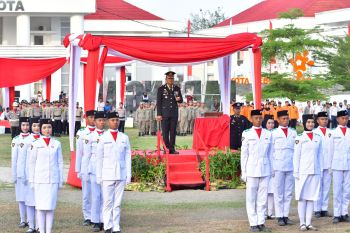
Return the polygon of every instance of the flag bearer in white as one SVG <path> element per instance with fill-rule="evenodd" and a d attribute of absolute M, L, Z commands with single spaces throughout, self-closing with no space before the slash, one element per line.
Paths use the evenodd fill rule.
<path fill-rule="evenodd" d="M 332 161 L 331 166 L 331 170 L 333 173 L 333 200 L 334 214 L 333 223 L 335 224 L 341 222 L 350 222 L 350 219 L 348 215 L 348 209 L 350 197 L 350 133 L 349 128 L 347 128 L 349 117 L 346 110 L 341 111 L 337 112 L 337 118 L 338 126 L 332 130 L 331 134 L 330 147 L 330 156 Z"/>
<path fill-rule="evenodd" d="M 271 132 L 265 129 L 261 128 L 262 118 L 262 114 L 261 110 L 251 110 L 251 116 L 253 127 L 243 132 L 242 137 L 241 158 L 242 180 L 246 182 L 246 206 L 251 232 L 270 231 L 265 226 L 265 217 L 267 202 L 268 183 L 271 175 Z"/>
<path fill-rule="evenodd" d="M 314 209 L 316 218 L 323 217 L 328 217 L 328 210 L 329 192 L 331 184 L 331 180 L 332 178 L 330 173 L 331 163 L 329 148 L 330 141 L 331 137 L 331 130 L 327 128 L 328 122 L 328 112 L 319 112 L 317 115 L 317 122 L 319 126 L 313 131 L 320 135 L 322 139 L 322 149 L 323 169 L 319 195 L 318 200 L 314 202 Z"/>
<path fill-rule="evenodd" d="M 288 128 L 289 122 L 289 115 L 287 110 L 283 110 L 277 112 L 279 127 L 272 131 L 272 164 L 273 170 L 272 174 L 274 177 L 274 190 L 275 212 L 277 220 L 278 225 L 283 226 L 294 223 L 288 218 L 293 192 L 294 187 L 293 166 L 293 159 L 294 147 L 295 139 L 297 135 L 296 131 L 292 128 Z"/>
<path fill-rule="evenodd" d="M 304 124 L 304 132 L 295 138 L 295 146 L 293 159 L 295 183 L 295 197 L 298 202 L 298 211 L 300 222 L 300 231 L 314 230 L 318 229 L 311 225 L 311 222 L 314 205 L 314 201 L 318 199 L 323 168 L 322 147 L 322 137 L 313 131 L 315 123 L 313 114 L 309 114 L 304 116 L 305 121 Z"/>
<path fill-rule="evenodd" d="M 94 116 L 95 112 L 94 110 L 90 110 L 85 112 L 86 118 L 87 128 L 81 129 L 77 132 L 76 141 L 76 159 L 75 170 L 82 182 L 82 207 L 83 215 L 84 219 L 83 226 L 87 226 L 91 225 L 91 185 L 90 178 L 88 172 L 89 156 L 84 153 L 83 146 L 85 142 L 86 136 L 87 135 L 95 130 Z"/>
<path fill-rule="evenodd" d="M 19 227 L 24 228 L 28 225 L 26 221 L 26 210 L 25 199 L 26 201 L 27 185 L 26 171 L 26 159 L 28 146 L 28 142 L 26 139 L 29 135 L 29 117 L 20 117 L 19 122 L 21 133 L 17 136 L 13 138 L 11 146 L 12 146 L 11 157 L 12 177 L 12 181 L 15 183 L 16 199 L 19 205 L 20 221 Z"/>
<path fill-rule="evenodd" d="M 131 182 L 131 150 L 128 136 L 121 132 L 118 133 L 119 117 L 117 112 L 111 112 L 107 114 L 109 130 L 99 137 L 99 140 L 97 144 L 97 149 L 96 156 L 97 160 L 96 167 L 96 177 L 97 183 L 101 183 L 103 198 L 103 214 L 104 228 L 106 233 L 110 233 L 115 232 L 120 233 L 120 207 L 124 191 L 125 185 Z"/>
<path fill-rule="evenodd" d="M 50 119 L 40 119 L 40 126 L 42 136 L 32 143 L 29 164 L 29 178 L 30 186 L 34 188 L 35 203 L 36 205 L 39 228 L 40 233 L 51 233 L 54 219 L 54 211 L 56 207 L 58 191 L 63 185 L 63 159 L 61 145 L 59 141 L 51 137 L 52 133 L 52 123 Z"/>
<path fill-rule="evenodd" d="M 25 204 L 27 208 L 27 216 L 29 228 L 27 232 L 28 233 L 32 233 L 36 231 L 36 230 L 39 226 L 37 222 L 35 206 L 34 188 L 29 185 L 27 187 L 27 192 L 26 197 Z M 31 131 L 32 133 L 27 137 L 28 143 L 27 155 L 26 160 L 26 174 L 27 182 L 29 182 L 29 164 L 31 156 L 31 146 L 33 142 L 40 138 L 40 127 L 39 118 L 32 118 L 30 119 L 31 127 Z"/>
<path fill-rule="evenodd" d="M 92 132 L 87 134 L 84 143 L 84 153 L 88 158 L 88 172 L 91 184 L 91 222 L 94 224 L 93 229 L 94 232 L 100 232 L 103 228 L 103 216 L 102 209 L 103 203 L 102 198 L 101 185 L 96 183 L 96 152 L 97 142 L 102 134 L 104 133 L 105 119 L 106 117 L 104 112 L 95 112 L 94 118 L 96 129 Z"/>

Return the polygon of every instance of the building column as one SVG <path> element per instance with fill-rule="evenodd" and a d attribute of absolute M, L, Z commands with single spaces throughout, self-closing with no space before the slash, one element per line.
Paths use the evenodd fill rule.
<path fill-rule="evenodd" d="M 16 45 L 23 46 L 29 46 L 30 44 L 30 36 L 31 38 L 30 31 L 30 16 L 28 15 L 24 15 L 24 14 L 22 15 L 18 15 L 16 20 L 17 22 L 16 31 L 17 33 L 16 38 Z"/>
<path fill-rule="evenodd" d="M 72 15 L 70 18 L 70 32 L 73 33 L 80 34 L 84 34 L 84 16 L 82 15 Z"/>

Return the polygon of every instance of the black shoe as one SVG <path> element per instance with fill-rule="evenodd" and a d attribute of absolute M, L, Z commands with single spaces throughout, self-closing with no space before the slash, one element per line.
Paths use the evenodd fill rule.
<path fill-rule="evenodd" d="M 95 223 L 92 230 L 94 231 L 92 232 L 98 232 L 102 230 L 101 228 L 101 224 L 99 223 Z"/>
<path fill-rule="evenodd" d="M 30 228 L 25 232 L 28 233 L 35 233 L 37 231 L 34 229 Z"/>
<path fill-rule="evenodd" d="M 262 232 L 271 232 L 271 230 L 267 228 L 266 228 L 264 224 L 262 224 L 258 226 L 259 230 Z"/>
<path fill-rule="evenodd" d="M 337 224 L 337 223 L 341 222 L 341 217 L 337 217 L 335 216 L 332 221 L 333 224 Z"/>
<path fill-rule="evenodd" d="M 140 138 L 141 134 L 140 131 L 138 135 Z"/>
<path fill-rule="evenodd" d="M 319 211 L 317 211 L 314 213 L 316 218 L 320 218 L 321 216 L 321 212 Z"/>
<path fill-rule="evenodd" d="M 294 222 L 289 219 L 288 217 L 284 217 L 284 221 L 286 225 L 294 225 Z"/>
<path fill-rule="evenodd" d="M 328 211 L 321 211 L 321 217 L 328 217 L 329 215 L 328 216 Z"/>
<path fill-rule="evenodd" d="M 17 226 L 20 228 L 25 228 L 29 225 L 25 222 L 22 222 Z"/>
<path fill-rule="evenodd" d="M 283 217 L 279 217 L 277 221 L 277 224 L 280 226 L 285 226 L 286 224 Z"/>
<path fill-rule="evenodd" d="M 347 215 L 341 216 L 341 221 L 344 222 L 350 222 L 350 218 L 348 214 Z"/>
<path fill-rule="evenodd" d="M 250 232 L 260 232 L 260 228 L 257 226 L 251 226 L 250 228 Z"/>
<path fill-rule="evenodd" d="M 113 231 L 113 233 L 121 233 L 121 231 Z"/>
<path fill-rule="evenodd" d="M 175 150 L 172 150 L 171 152 L 170 150 L 170 154 L 179 154 L 179 152 Z"/>
<path fill-rule="evenodd" d="M 109 230 L 105 230 L 105 233 L 112 233 L 112 229 L 107 229 Z"/>
<path fill-rule="evenodd" d="M 90 226 L 92 224 L 90 219 L 86 219 L 83 223 L 83 226 Z"/>

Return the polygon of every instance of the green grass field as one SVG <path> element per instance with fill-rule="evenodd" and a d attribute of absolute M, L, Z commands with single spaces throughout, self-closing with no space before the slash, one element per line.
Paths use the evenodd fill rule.
<path fill-rule="evenodd" d="M 138 137 L 138 129 L 127 128 L 125 132 L 129 137 L 132 149 L 137 150 L 141 150 L 156 149 L 156 136 L 148 136 Z M 10 166 L 11 160 L 11 135 L 7 134 L 0 136 L 0 166 Z M 69 164 L 70 159 L 70 155 L 69 142 L 68 136 L 64 136 L 56 139 L 61 140 L 65 164 Z M 176 141 L 178 146 L 182 148 L 192 148 L 192 135 L 177 137 Z"/>

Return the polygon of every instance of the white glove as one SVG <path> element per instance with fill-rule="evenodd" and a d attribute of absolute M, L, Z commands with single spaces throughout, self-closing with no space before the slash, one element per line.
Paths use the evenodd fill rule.
<path fill-rule="evenodd" d="M 34 189 L 32 188 L 34 188 L 34 183 L 32 182 L 29 183 L 30 188 Z"/>
<path fill-rule="evenodd" d="M 101 185 L 101 178 L 96 178 L 96 183 L 99 185 Z"/>
<path fill-rule="evenodd" d="M 131 182 L 131 178 L 127 177 L 126 180 L 126 185 L 130 184 Z"/>
<path fill-rule="evenodd" d="M 328 171 L 329 175 L 332 175 L 332 171 L 333 172 L 331 168 L 329 168 Z"/>
<path fill-rule="evenodd" d="M 82 179 L 82 175 L 79 171 L 79 173 L 77 173 L 77 177 L 80 179 Z"/>
<path fill-rule="evenodd" d="M 242 173 L 241 175 L 241 179 L 243 182 L 247 182 L 247 178 L 245 173 Z"/>

